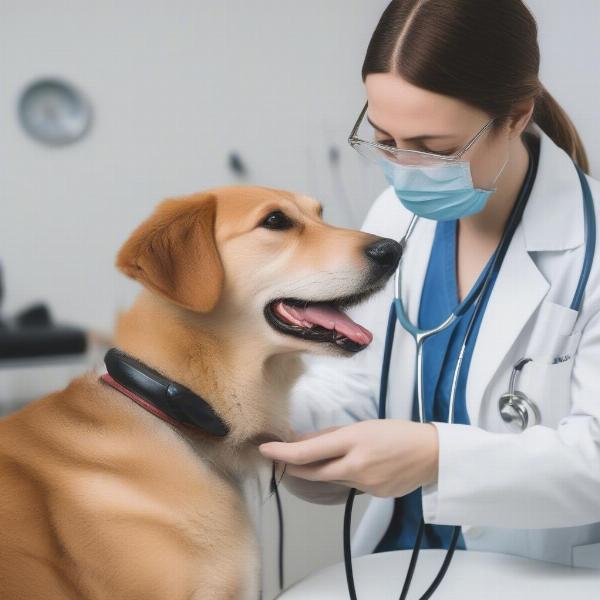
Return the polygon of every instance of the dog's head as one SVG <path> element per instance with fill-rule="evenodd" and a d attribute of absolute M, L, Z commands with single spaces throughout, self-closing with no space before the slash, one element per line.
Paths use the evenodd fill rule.
<path fill-rule="evenodd" d="M 272 346 L 275 352 L 302 351 L 349 354 L 362 350 L 372 339 L 371 333 L 350 319 L 342 310 L 365 299 L 383 286 L 397 266 L 401 251 L 398 242 L 367 233 L 328 225 L 322 221 L 322 206 L 312 198 L 272 188 L 248 186 L 230 186 L 163 201 L 149 218 L 136 229 L 118 253 L 116 264 L 120 270 L 187 312 L 195 314 L 200 322 L 225 335 L 243 331 Z"/>

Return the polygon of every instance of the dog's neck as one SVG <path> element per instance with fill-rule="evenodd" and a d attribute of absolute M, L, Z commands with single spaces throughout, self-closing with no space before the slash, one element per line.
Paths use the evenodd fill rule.
<path fill-rule="evenodd" d="M 203 328 L 178 307 L 144 290 L 138 297 L 131 308 L 120 316 L 116 328 L 116 344 L 120 349 L 193 391 L 207 401 L 230 429 L 227 437 L 219 439 L 202 432 L 189 436 L 203 455 L 212 454 L 229 470 L 241 471 L 251 466 L 260 458 L 256 445 L 264 436 L 285 439 L 290 439 L 287 399 L 289 389 L 302 371 L 302 363 L 298 353 L 276 354 L 251 331 L 247 332 L 240 328 L 232 339 Z"/>

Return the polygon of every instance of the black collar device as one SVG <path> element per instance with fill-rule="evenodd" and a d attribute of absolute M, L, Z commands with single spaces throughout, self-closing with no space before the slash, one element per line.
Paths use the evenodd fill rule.
<path fill-rule="evenodd" d="M 230 430 L 207 401 L 186 387 L 169 379 L 155 370 L 117 348 L 113 347 L 106 352 L 104 360 L 108 373 L 101 376 L 101 380 L 118 390 L 160 418 L 178 427 L 182 425 L 199 429 L 216 436 L 225 437 Z"/>

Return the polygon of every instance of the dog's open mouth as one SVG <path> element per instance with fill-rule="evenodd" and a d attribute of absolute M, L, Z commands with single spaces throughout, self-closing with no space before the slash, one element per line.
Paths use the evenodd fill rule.
<path fill-rule="evenodd" d="M 369 345 L 373 337 L 370 331 L 353 321 L 348 315 L 343 312 L 343 308 L 359 302 L 366 294 L 337 299 L 330 301 L 310 301 L 291 298 L 281 298 L 271 301 L 265 308 L 265 317 L 272 327 L 282 333 L 295 336 L 310 341 L 334 344 L 347 352 L 357 352 Z"/>

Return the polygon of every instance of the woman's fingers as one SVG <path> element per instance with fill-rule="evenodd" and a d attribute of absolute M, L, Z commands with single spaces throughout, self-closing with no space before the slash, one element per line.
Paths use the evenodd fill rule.
<path fill-rule="evenodd" d="M 349 474 L 346 473 L 341 459 L 331 459 L 305 465 L 288 464 L 286 470 L 286 474 L 313 481 L 325 481 L 342 485 L 352 486 L 352 482 L 343 478 Z"/>
<path fill-rule="evenodd" d="M 258 449 L 265 457 L 296 465 L 302 465 L 326 459 L 336 458 L 345 455 L 348 449 L 348 439 L 344 431 L 329 431 L 325 433 L 321 432 L 308 438 L 293 442 L 272 442 L 261 444 Z"/>
<path fill-rule="evenodd" d="M 300 434 L 296 434 L 293 440 L 294 442 L 312 438 L 319 435 L 333 431 L 340 428 L 340 426 L 333 426 L 317 431 L 307 432 Z"/>

